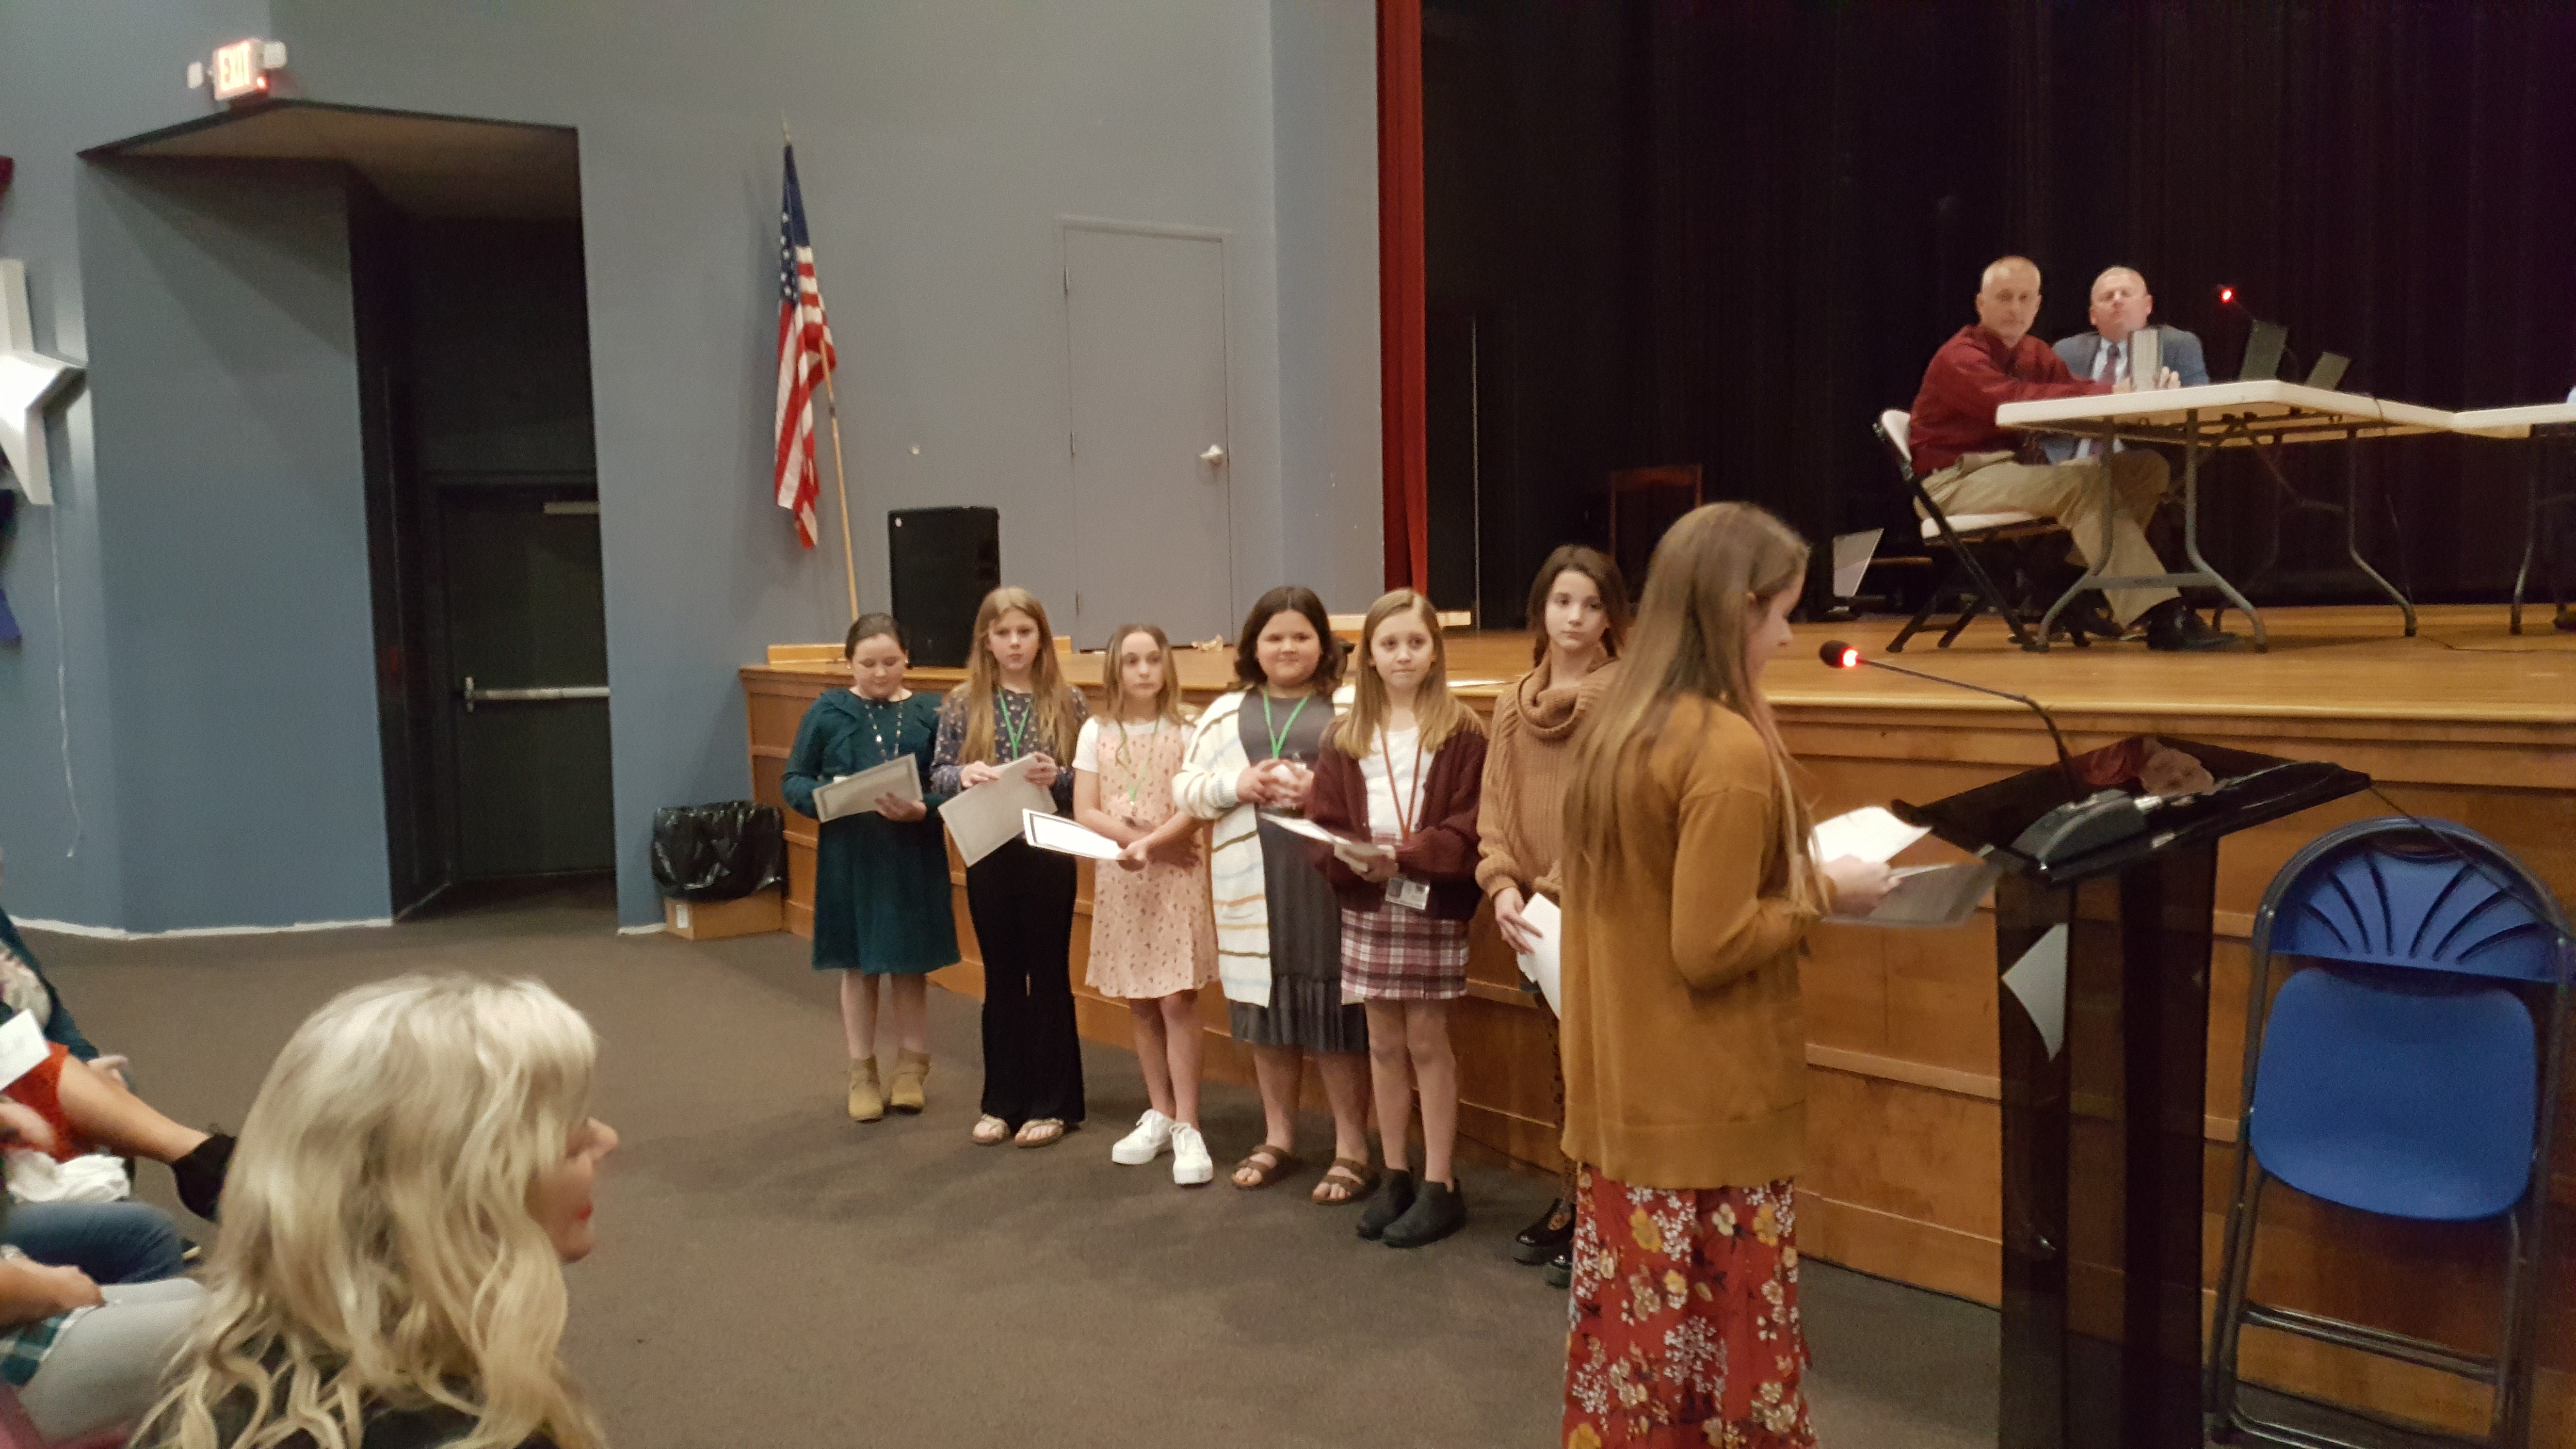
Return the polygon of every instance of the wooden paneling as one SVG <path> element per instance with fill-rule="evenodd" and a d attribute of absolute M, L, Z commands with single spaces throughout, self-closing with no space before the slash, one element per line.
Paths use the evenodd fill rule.
<path fill-rule="evenodd" d="M 2405 810 L 2462 821 L 2515 851 L 2565 899 L 2576 898 L 2576 639 L 2504 635 L 2502 610 L 2426 609 L 2421 640 L 2391 638 L 2384 610 L 2275 611 L 2273 654 L 2180 659 L 2109 647 L 2024 656 L 1982 624 L 1956 647 L 1906 662 L 2044 698 L 2079 749 L 2136 733 L 2160 733 L 2295 758 L 2331 759 L 2371 774 Z M 1983 913 L 1967 926 L 1942 932 L 1820 927 L 1803 970 L 1810 1051 L 1810 1169 L 1801 1181 L 1802 1250 L 1819 1258 L 1992 1304 L 2000 1295 L 2000 1166 L 1993 921 Z M 1802 629 L 1803 650 L 1775 663 L 1765 678 L 1820 814 L 1895 798 L 1927 801 L 2052 759 L 2046 734 L 2026 711 L 1885 674 L 1828 672 L 1810 654 L 1826 630 Z M 2257 1255 L 2258 1296 L 2476 1346 L 2493 1340 L 2496 1256 L 2478 1229 L 2432 1232 L 2362 1218 L 2281 1192 L 2272 1203 Z M 1483 1149 L 1551 1170 L 1558 1164 L 1548 1025 L 1485 917 L 1472 929 L 1471 994 L 1455 1011 L 1463 1136 Z M 2206 1228 L 2212 1279 L 2231 1172 L 2245 1026 L 2248 930 L 2269 879 L 2303 844 L 2336 825 L 2389 812 L 2366 794 L 2233 836 L 2221 851 L 2212 967 Z M 2265 1334 L 2248 1335 L 2243 1361 L 2249 1379 L 2453 1427 L 2474 1427 L 2485 1397 L 2444 1379 Z M 744 669 L 755 779 L 767 799 L 804 704 L 841 676 L 828 664 Z M 2563 1371 L 2576 1364 L 2576 1329 L 2566 1300 L 2576 1258 L 2565 1245 L 2551 1253 L 2538 1443 L 2576 1449 Z M 1453 636 L 1452 676 L 1510 678 L 1527 666 L 1526 635 Z M 1201 993 L 1211 1077 L 1248 1083 L 1249 1059 L 1227 1036 L 1220 992 Z M 1084 1034 L 1125 1045 L 1127 1011 L 1079 987 L 1088 926 L 1077 925 L 1075 974 Z M 1181 671 L 1192 700 L 1203 703 L 1231 679 L 1231 651 L 1183 651 Z M 810 848 L 791 839 L 791 927 L 810 922 Z M 959 933 L 968 961 L 933 978 L 972 996 L 982 985 L 959 889 Z M 2576 1206 L 2576 1132 L 2562 1132 L 2554 1200 Z M 1098 655 L 1069 657 L 1069 678 L 1096 687 Z M 1948 847 L 1927 840 L 1903 860 L 1954 858 Z M 915 688 L 946 688 L 957 671 L 920 671 Z M 1460 691 L 1487 709 L 1492 689 Z"/>

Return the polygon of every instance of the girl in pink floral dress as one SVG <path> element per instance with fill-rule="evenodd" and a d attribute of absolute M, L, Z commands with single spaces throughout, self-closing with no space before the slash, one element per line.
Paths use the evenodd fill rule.
<path fill-rule="evenodd" d="M 1087 982 L 1104 996 L 1128 1002 L 1150 1104 L 1132 1132 L 1112 1146 L 1113 1162 L 1143 1166 L 1170 1149 L 1175 1183 L 1192 1187 L 1210 1181 L 1214 1167 L 1199 1130 L 1201 1043 L 1196 991 L 1216 976 L 1216 947 L 1208 872 L 1199 852 L 1204 825 L 1176 808 L 1171 788 L 1188 743 L 1177 673 L 1164 632 L 1151 624 L 1121 625 L 1110 638 L 1104 672 L 1113 700 L 1103 715 L 1085 722 L 1074 755 L 1075 819 L 1126 848 L 1117 862 L 1102 862 L 1095 874 Z"/>

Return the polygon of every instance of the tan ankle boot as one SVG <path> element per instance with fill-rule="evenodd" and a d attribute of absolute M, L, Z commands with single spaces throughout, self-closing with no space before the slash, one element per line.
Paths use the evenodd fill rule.
<path fill-rule="evenodd" d="M 926 1053 L 918 1053 L 906 1050 L 899 1053 L 889 1089 L 888 1104 L 895 1112 L 920 1113 L 925 1106 L 924 1082 L 930 1069 L 930 1059 Z"/>
<path fill-rule="evenodd" d="M 879 1120 L 885 1115 L 886 1105 L 879 1084 L 876 1060 L 870 1058 L 851 1062 L 847 1106 L 848 1115 L 855 1122 L 871 1122 Z"/>

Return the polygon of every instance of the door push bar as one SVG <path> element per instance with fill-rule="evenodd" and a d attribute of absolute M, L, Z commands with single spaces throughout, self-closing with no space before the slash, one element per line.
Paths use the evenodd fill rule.
<path fill-rule="evenodd" d="M 552 702 L 578 700 L 607 700 L 610 696 L 609 686 L 582 686 L 492 689 L 478 687 L 470 674 L 464 680 L 458 694 L 470 714 L 479 703 Z"/>

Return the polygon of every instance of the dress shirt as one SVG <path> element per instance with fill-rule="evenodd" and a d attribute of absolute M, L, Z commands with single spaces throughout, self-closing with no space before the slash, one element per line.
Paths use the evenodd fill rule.
<path fill-rule="evenodd" d="M 1996 426 L 1996 409 L 2004 403 L 2109 393 L 2107 384 L 2076 379 L 2050 346 L 2027 334 L 2012 348 L 1980 324 L 1970 324 L 1946 341 L 1929 364 L 1910 412 L 1910 442 L 1914 470 L 1923 477 L 1951 466 L 1964 454 L 1979 452 L 2018 452 L 2022 439 Z"/>

